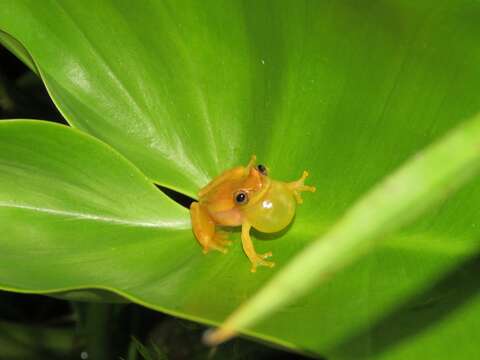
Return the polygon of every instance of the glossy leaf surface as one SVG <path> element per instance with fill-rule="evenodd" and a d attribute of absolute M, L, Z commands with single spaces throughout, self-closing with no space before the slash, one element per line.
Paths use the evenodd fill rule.
<path fill-rule="evenodd" d="M 126 281 L 133 287 L 132 279 L 141 284 L 147 274 L 141 269 L 148 264 L 148 259 L 142 256 L 149 248 L 146 244 L 153 245 L 151 262 L 181 261 L 183 255 L 179 253 L 176 259 L 165 260 L 166 252 L 159 250 L 158 246 L 168 247 L 181 233 L 185 239 L 189 233 L 189 220 L 184 210 L 157 190 L 136 168 L 108 147 L 97 140 L 66 127 L 38 121 L 1 121 L 0 126 L 0 170 L 0 210 L 2 222 L 2 256 L 0 276 L 2 287 L 37 291 L 89 286 L 95 284 L 103 288 L 119 287 L 109 280 Z M 177 240 L 179 248 L 183 244 Z"/>
<path fill-rule="evenodd" d="M 133 7 L 128 1 L 76 2 L 0 0 L 0 28 L 15 38 L 30 52 L 55 102 L 70 123 L 110 144 L 154 181 L 191 195 L 221 170 L 247 161 L 253 152 L 271 168 L 274 179 L 293 180 L 307 167 L 318 191 L 299 208 L 294 225 L 280 239 L 255 242 L 259 251 L 272 250 L 280 267 L 308 243 L 321 235 L 354 201 L 407 158 L 480 108 L 480 86 L 479 4 L 468 1 L 415 1 L 225 2 L 140 2 Z M 476 350 L 471 335 L 479 332 L 480 303 L 475 302 L 477 261 L 469 262 L 478 241 L 479 182 L 467 187 L 416 226 L 390 238 L 374 253 L 249 332 L 265 339 L 328 356 L 356 358 L 359 354 L 382 357 L 445 357 L 466 356 Z M 80 236 L 76 228 L 48 221 L 58 242 L 77 233 L 76 240 L 42 248 L 46 253 L 64 249 L 64 256 L 82 260 L 75 268 L 59 255 L 57 261 L 67 263 L 60 277 L 46 261 L 38 261 L 40 280 L 23 283 L 30 273 L 9 261 L 7 288 L 24 291 L 49 291 L 65 287 L 67 279 L 73 288 L 106 286 L 150 307 L 209 322 L 218 322 L 263 285 L 273 272 L 264 269 L 253 277 L 237 242 L 230 254 L 202 256 L 189 231 L 173 229 L 168 239 L 176 245 L 167 248 L 150 234 L 151 227 L 122 232 L 122 236 L 98 240 L 110 227 Z M 13 254 L 27 254 L 35 237 L 16 229 Z M 97 261 L 81 256 L 92 245 L 109 255 Z M 152 200 L 144 210 L 139 202 L 140 215 L 151 215 Z M 129 238 L 147 239 L 136 247 L 127 243 Z M 118 260 L 108 252 L 109 246 L 118 248 Z M 455 340 L 458 346 L 453 350 L 444 339 Z M 188 218 L 185 210 L 178 210 L 184 221 Z M 159 198 L 159 208 L 167 201 Z"/>

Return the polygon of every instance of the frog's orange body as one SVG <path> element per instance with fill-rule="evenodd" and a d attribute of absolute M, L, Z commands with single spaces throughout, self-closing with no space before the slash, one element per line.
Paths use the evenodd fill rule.
<path fill-rule="evenodd" d="M 226 246 L 230 244 L 224 233 L 216 231 L 216 226 L 242 226 L 242 244 L 245 252 L 252 264 L 252 272 L 256 271 L 257 265 L 273 267 L 274 263 L 265 259 L 271 256 L 271 252 L 264 254 L 257 254 L 255 250 L 249 234 L 251 226 L 262 232 L 270 233 L 279 231 L 286 227 L 292 220 L 295 214 L 296 204 L 303 202 L 299 192 L 306 191 L 315 192 L 314 187 L 304 185 L 304 181 L 308 174 L 305 170 L 300 180 L 288 183 L 273 180 L 268 177 L 267 170 L 263 165 L 255 165 L 256 158 L 254 155 L 246 167 L 239 166 L 224 172 L 199 191 L 199 202 L 193 202 L 190 208 L 191 219 L 194 233 L 205 253 L 212 249 L 224 252 L 228 251 Z"/>

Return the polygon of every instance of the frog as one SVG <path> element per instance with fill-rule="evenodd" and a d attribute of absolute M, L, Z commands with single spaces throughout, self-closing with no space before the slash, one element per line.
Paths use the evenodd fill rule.
<path fill-rule="evenodd" d="M 228 233 L 218 229 L 228 227 L 241 227 L 241 239 L 243 249 L 251 264 L 251 272 L 256 272 L 258 266 L 273 267 L 275 263 L 267 259 L 273 256 L 271 251 L 261 254 L 257 253 L 253 244 L 249 231 L 253 228 L 262 233 L 277 233 L 286 228 L 292 221 L 295 215 L 297 205 L 303 202 L 301 192 L 316 192 L 316 187 L 305 185 L 304 181 L 309 175 L 306 169 L 298 180 L 290 182 L 284 182 L 271 179 L 269 175 L 269 170 L 264 164 L 257 164 L 256 155 L 252 155 L 247 166 L 238 166 L 225 171 L 211 181 L 198 192 L 198 201 L 193 201 L 190 206 L 190 213 L 193 232 L 205 254 L 213 250 L 226 253 L 231 242 L 228 238 Z"/>

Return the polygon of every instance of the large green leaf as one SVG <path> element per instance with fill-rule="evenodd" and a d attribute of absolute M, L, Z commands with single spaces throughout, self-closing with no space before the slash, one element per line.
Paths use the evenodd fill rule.
<path fill-rule="evenodd" d="M 186 2 L 66 1 L 0 0 L 0 28 L 15 38 L 29 51 L 55 102 L 70 123 L 112 145 L 153 180 L 190 195 L 224 168 L 246 162 L 252 152 L 271 167 L 274 178 L 293 179 L 306 167 L 319 191 L 306 199 L 288 233 L 275 241 L 256 241 L 259 250 L 272 250 L 280 267 L 312 239 L 322 234 L 361 194 L 415 152 L 480 108 L 480 43 L 479 3 L 468 1 L 354 1 Z M 478 182 L 466 188 L 418 225 L 388 239 L 372 254 L 263 323 L 246 332 L 291 347 L 337 357 L 379 356 L 392 357 L 466 357 L 477 350 L 472 338 L 479 329 L 480 302 L 476 300 L 475 264 L 467 261 L 477 247 L 480 191 Z M 11 239 L 3 238 L 1 249 L 16 246 L 10 256 L 36 255 L 20 266 L 7 265 L 9 282 L 2 281 L 10 290 L 49 291 L 67 287 L 106 287 L 153 308 L 212 323 L 222 320 L 276 272 L 263 269 L 253 276 L 250 272 L 237 243 L 229 255 L 210 254 L 204 258 L 189 231 L 171 231 L 168 250 L 150 234 L 151 228 L 130 229 L 109 237 L 110 226 L 90 237 L 65 222 L 47 222 L 55 234 L 41 242 L 46 248 L 34 248 L 35 232 L 17 225 Z M 91 244 L 101 255 L 88 257 Z M 39 279 L 29 276 L 33 263 Z M 144 239 L 133 246 L 130 238 Z M 51 257 L 63 248 L 64 256 Z M 56 261 L 64 264 L 58 274 Z M 2 250 L 0 264 L 7 263 Z M 458 344 L 453 350 L 448 341 Z"/>
<path fill-rule="evenodd" d="M 0 215 L 2 231 L 1 243 L 0 282 L 3 288 L 11 288 L 26 291 L 57 290 L 94 285 L 105 288 L 123 288 L 122 283 L 133 287 L 148 281 L 148 272 L 144 271 L 145 267 L 156 268 L 157 275 L 161 276 L 162 270 L 171 273 L 172 264 L 182 263 L 191 257 L 187 251 L 174 252 L 173 241 L 179 250 L 182 246 L 192 247 L 188 216 L 182 208 L 157 190 L 136 168 L 108 147 L 96 140 L 66 127 L 38 121 L 1 121 L 0 126 Z"/>

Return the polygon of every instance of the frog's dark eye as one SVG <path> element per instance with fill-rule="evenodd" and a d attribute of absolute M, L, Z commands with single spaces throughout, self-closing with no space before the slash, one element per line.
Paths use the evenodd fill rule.
<path fill-rule="evenodd" d="M 235 193 L 234 198 L 235 202 L 240 205 L 243 205 L 247 203 L 248 201 L 248 196 L 246 192 L 244 191 L 239 191 Z"/>
<path fill-rule="evenodd" d="M 264 165 L 260 164 L 258 165 L 256 166 L 258 167 L 256 167 L 258 171 L 262 174 L 266 176 L 268 175 L 268 171 L 266 167 Z"/>

